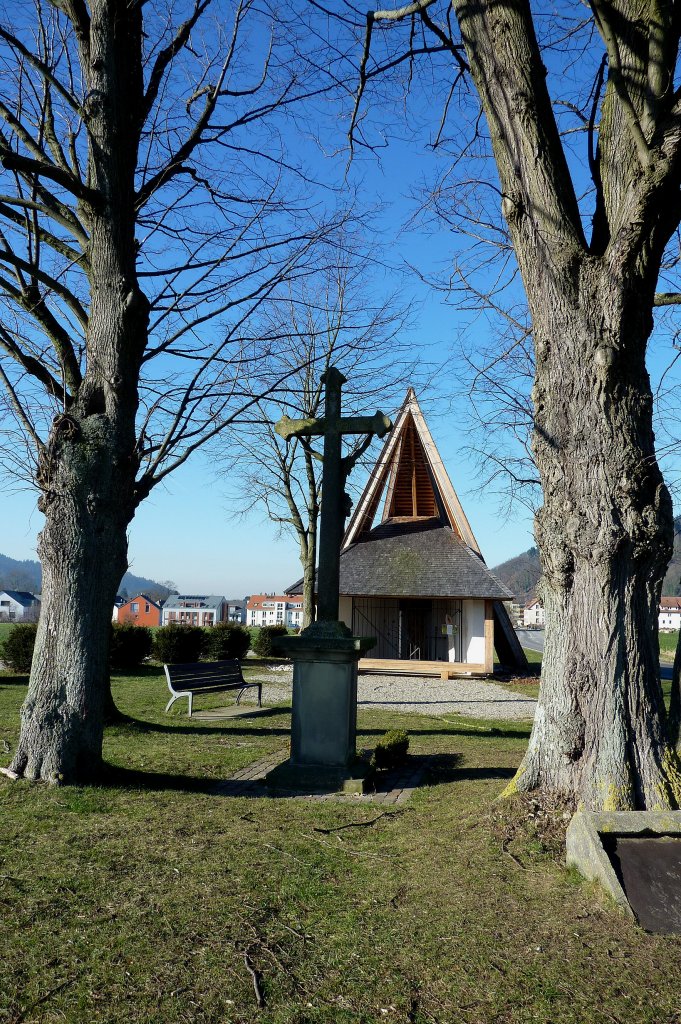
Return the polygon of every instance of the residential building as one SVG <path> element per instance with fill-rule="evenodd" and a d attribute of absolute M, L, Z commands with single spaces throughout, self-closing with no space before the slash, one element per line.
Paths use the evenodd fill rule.
<path fill-rule="evenodd" d="M 125 602 L 116 609 L 118 623 L 130 623 L 141 626 L 156 627 L 161 625 L 162 613 L 162 606 L 143 593 Z"/>
<path fill-rule="evenodd" d="M 538 599 L 534 598 L 526 603 L 523 615 L 523 623 L 525 627 L 529 627 L 544 628 L 545 624 L 545 614 L 543 606 Z"/>
<path fill-rule="evenodd" d="M 246 603 L 247 599 L 243 600 L 239 599 L 227 599 L 227 621 L 239 624 L 246 624 Z"/>
<path fill-rule="evenodd" d="M 270 594 L 249 596 L 247 603 L 247 622 L 248 626 L 284 625 L 288 628 L 301 628 L 303 620 L 303 598 L 301 594 L 280 595 Z"/>
<path fill-rule="evenodd" d="M 224 596 L 210 595 L 170 595 L 164 604 L 162 610 L 162 625 L 177 624 L 184 624 L 205 627 L 210 627 L 227 620 L 227 602 Z"/>
<path fill-rule="evenodd" d="M 660 601 L 659 618 L 658 622 L 660 631 L 672 631 L 681 629 L 681 597 L 662 597 Z"/>
<path fill-rule="evenodd" d="M 12 591 L 2 591 L 0 595 L 0 621 L 33 622 L 37 621 L 40 605 L 40 599 L 28 592 Z"/>

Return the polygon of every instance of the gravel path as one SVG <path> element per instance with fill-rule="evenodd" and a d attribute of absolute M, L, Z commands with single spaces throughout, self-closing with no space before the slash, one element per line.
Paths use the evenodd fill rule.
<path fill-rule="evenodd" d="M 412 677 L 370 674 L 362 674 L 358 679 L 358 703 L 360 707 L 371 707 L 434 715 L 458 715 L 490 719 L 527 720 L 533 718 L 536 706 L 534 699 L 505 689 L 499 684 L 476 679 L 459 679 L 444 681 L 430 677 Z M 292 670 L 282 666 L 281 670 L 259 674 L 255 677 L 263 681 L 263 702 L 275 703 L 291 697 Z"/>

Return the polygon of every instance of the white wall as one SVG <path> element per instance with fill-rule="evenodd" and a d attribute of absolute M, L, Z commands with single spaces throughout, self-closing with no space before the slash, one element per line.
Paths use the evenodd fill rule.
<path fill-rule="evenodd" d="M 485 658 L 485 638 L 484 634 L 485 620 L 485 605 L 483 600 L 462 600 L 462 645 L 463 659 L 464 663 L 484 664 Z"/>
<path fill-rule="evenodd" d="M 36 622 L 38 617 L 37 610 L 40 604 L 35 604 L 27 608 L 12 598 L 4 591 L 0 596 L 0 615 L 4 621 L 9 621 L 20 622 L 23 620 L 30 622 Z"/>
<path fill-rule="evenodd" d="M 523 621 L 525 626 L 545 626 L 545 612 L 543 606 L 535 602 L 530 608 L 525 608 L 523 614 Z"/>
<path fill-rule="evenodd" d="M 352 597 L 346 596 L 340 596 L 339 601 L 339 620 L 343 622 L 348 628 L 352 630 Z"/>
<path fill-rule="evenodd" d="M 659 613 L 659 629 L 670 630 L 678 630 L 681 626 L 681 611 L 674 609 L 661 609 Z"/>

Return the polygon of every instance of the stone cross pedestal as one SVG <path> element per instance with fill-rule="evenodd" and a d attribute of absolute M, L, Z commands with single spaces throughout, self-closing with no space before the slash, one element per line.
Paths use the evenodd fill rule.
<path fill-rule="evenodd" d="M 379 411 L 373 416 L 341 417 L 341 389 L 346 380 L 337 368 L 331 366 L 322 377 L 325 388 L 325 415 L 322 419 L 293 420 L 283 416 L 274 429 L 284 438 L 322 436 L 324 440 L 319 556 L 317 579 L 317 619 L 297 637 L 277 638 L 275 651 L 292 657 L 294 664 L 290 760 L 274 769 L 267 777 L 268 784 L 275 788 L 295 790 L 338 789 L 357 792 L 363 789 L 363 771 L 356 763 L 356 726 L 357 666 L 360 655 L 375 645 L 375 638 L 353 637 L 350 630 L 338 619 L 340 550 L 350 499 L 345 493 L 345 485 L 350 471 L 374 436 L 383 437 L 392 427 L 391 421 Z M 352 456 L 342 457 L 342 436 L 348 434 L 364 434 L 366 438 Z"/>

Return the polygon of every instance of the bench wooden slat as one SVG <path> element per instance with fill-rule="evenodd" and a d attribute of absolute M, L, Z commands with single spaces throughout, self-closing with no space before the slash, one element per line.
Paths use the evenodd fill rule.
<path fill-rule="evenodd" d="M 164 669 L 170 692 L 172 696 L 166 708 L 167 713 L 175 700 L 182 696 L 189 697 L 189 717 L 192 713 L 192 699 L 194 694 L 225 692 L 238 689 L 237 705 L 245 689 L 254 687 L 258 688 L 258 706 L 261 706 L 262 683 L 249 683 L 244 680 L 239 660 L 232 659 L 218 662 L 190 663 L 175 665 L 164 664 Z"/>

